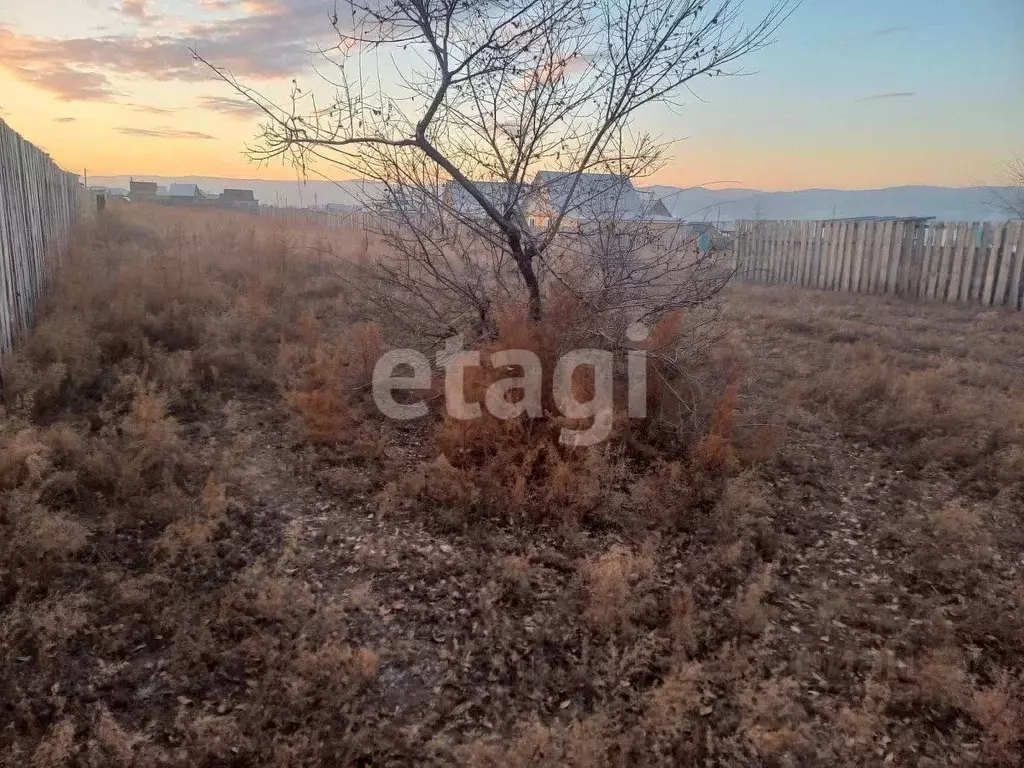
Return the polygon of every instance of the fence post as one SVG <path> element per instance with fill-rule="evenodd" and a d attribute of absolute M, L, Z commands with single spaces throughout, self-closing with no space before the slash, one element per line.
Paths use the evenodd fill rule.
<path fill-rule="evenodd" d="M 1024 271 L 1024 222 L 1018 222 L 1018 234 L 1013 252 L 1013 271 L 1010 279 L 1008 303 L 1009 307 L 1015 309 L 1024 309 L 1024 300 L 1021 295 L 1022 289 L 1022 271 Z"/>
<path fill-rule="evenodd" d="M 988 261 L 981 302 L 985 306 L 990 306 L 994 303 L 998 277 L 1000 272 L 1002 242 L 1008 228 L 1004 225 L 993 225 L 991 250 Z M 1000 299 L 997 304 L 1003 303 Z"/>

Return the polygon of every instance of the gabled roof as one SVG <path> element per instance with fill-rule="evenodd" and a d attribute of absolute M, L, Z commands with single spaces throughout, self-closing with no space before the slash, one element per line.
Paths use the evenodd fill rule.
<path fill-rule="evenodd" d="M 636 190 L 628 176 L 613 174 L 581 173 L 574 189 L 575 172 L 540 171 L 536 175 L 533 185 L 534 193 L 546 196 L 547 203 L 554 212 L 564 209 L 569 217 L 584 220 L 646 220 L 671 218 L 664 204 L 650 196 L 646 197 Z M 571 190 L 572 198 L 566 202 Z"/>
<path fill-rule="evenodd" d="M 502 214 L 511 206 L 521 210 L 530 192 L 529 185 L 498 181 L 472 181 L 474 185 L 488 201 L 494 205 Z M 445 204 L 456 214 L 474 217 L 485 217 L 486 213 L 478 201 L 458 182 L 450 181 L 445 184 Z"/>
<path fill-rule="evenodd" d="M 652 190 L 638 190 L 638 195 L 640 196 L 643 207 L 645 218 L 657 220 L 672 220 L 674 218 L 661 198 L 658 198 Z"/>
<path fill-rule="evenodd" d="M 130 191 L 134 193 L 157 194 L 157 182 L 131 181 L 130 182 Z"/>
<path fill-rule="evenodd" d="M 172 197 L 199 197 L 200 193 L 198 185 L 190 183 L 171 183 L 168 189 L 168 195 Z"/>

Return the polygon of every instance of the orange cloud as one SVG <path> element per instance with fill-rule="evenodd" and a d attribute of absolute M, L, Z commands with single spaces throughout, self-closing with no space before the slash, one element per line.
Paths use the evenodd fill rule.
<path fill-rule="evenodd" d="M 15 63 L 17 60 L 11 50 L 0 51 L 0 65 L 20 79 L 37 87 L 54 94 L 62 100 L 111 101 L 117 94 L 107 77 L 99 73 L 74 69 L 59 62 L 36 61 L 23 65 Z"/>

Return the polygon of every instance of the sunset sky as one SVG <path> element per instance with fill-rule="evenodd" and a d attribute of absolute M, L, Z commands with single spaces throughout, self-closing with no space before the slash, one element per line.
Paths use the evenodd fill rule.
<path fill-rule="evenodd" d="M 1007 162 L 1024 154 L 1024 3 L 1019 0 L 859 0 L 805 0 L 779 33 L 777 44 L 743 62 L 748 76 L 705 80 L 680 108 L 660 109 L 645 115 L 645 127 L 667 139 L 677 139 L 671 161 L 653 181 L 681 186 L 720 183 L 773 190 L 825 187 L 854 189 L 910 184 L 967 186 L 1004 183 Z M 257 131 L 252 112 L 190 58 L 189 45 L 274 99 L 286 95 L 291 78 L 312 83 L 309 48 L 333 35 L 328 18 L 334 0 L 0 0 L 0 117 L 69 170 L 97 175 L 196 175 L 272 179 L 294 179 L 294 171 L 278 163 L 257 168 L 242 153 Z M 747 0 L 744 12 L 752 21 L 768 0 Z"/>

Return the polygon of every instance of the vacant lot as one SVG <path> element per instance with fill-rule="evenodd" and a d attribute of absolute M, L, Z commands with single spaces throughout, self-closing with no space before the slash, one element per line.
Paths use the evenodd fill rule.
<path fill-rule="evenodd" d="M 112 213 L 81 233 L 34 332 L 4 372 L 0 531 L 0 760 L 15 766 L 465 764 L 470 766 L 795 765 L 1021 765 L 1024 756 L 1024 316 L 747 285 L 730 289 L 714 346 L 694 369 L 707 405 L 685 450 L 673 452 L 648 435 L 626 435 L 590 452 L 558 453 L 530 423 L 463 428 L 436 415 L 400 427 L 376 417 L 364 388 L 378 351 L 397 341 L 354 294 L 338 255 L 371 256 L 377 246 L 357 232 L 295 232 L 204 212 Z M 506 334 L 536 338 L 510 320 Z"/>

